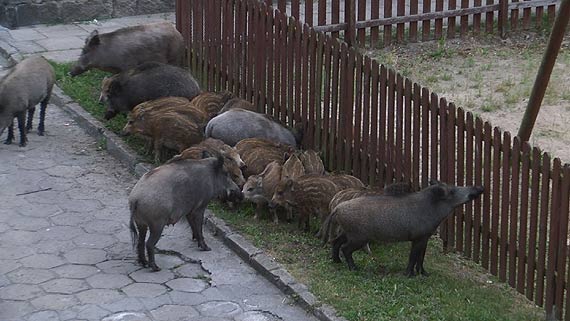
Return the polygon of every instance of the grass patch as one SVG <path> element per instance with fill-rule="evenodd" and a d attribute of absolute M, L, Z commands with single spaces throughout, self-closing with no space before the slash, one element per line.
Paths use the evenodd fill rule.
<path fill-rule="evenodd" d="M 297 231 L 297 223 L 283 223 L 275 225 L 265 220 L 259 222 L 252 220 L 254 210 L 253 206 L 244 206 L 238 211 L 229 211 L 214 203 L 209 207 L 252 242 L 285 266 L 298 280 L 306 284 L 323 301 L 335 307 L 343 316 L 352 321 L 407 320 L 494 320 L 539 320 L 542 316 L 542 310 L 533 306 L 524 297 L 517 295 L 506 284 L 497 284 L 495 278 L 487 276 L 478 266 L 453 254 L 443 254 L 437 238 L 431 239 L 425 265 L 427 270 L 432 273 L 430 277 L 407 278 L 403 274 L 406 267 L 410 244 L 404 243 L 372 246 L 373 255 L 369 256 L 363 252 L 355 253 L 355 260 L 361 269 L 357 272 L 348 271 L 346 264 L 333 264 L 329 257 L 330 247 L 321 247 L 320 241 L 311 235 Z M 108 129 L 118 132 L 124 125 L 124 116 L 109 122 L 103 120 L 104 108 L 97 103 L 101 80 L 106 74 L 92 71 L 72 79 L 67 74 L 70 65 L 53 64 L 57 71 L 58 83 L 65 92 L 106 125 Z M 100 145 L 103 149 L 106 143 L 102 141 Z"/>

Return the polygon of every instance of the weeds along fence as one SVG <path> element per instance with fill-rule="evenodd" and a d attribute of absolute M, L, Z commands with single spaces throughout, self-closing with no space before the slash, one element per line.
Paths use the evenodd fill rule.
<path fill-rule="evenodd" d="M 540 28 L 554 19 L 558 0 L 430 0 L 280 0 L 260 0 L 288 15 L 321 31 L 330 32 L 333 37 L 341 36 L 350 44 L 377 46 L 386 46 L 396 42 L 413 42 L 455 37 L 459 35 L 464 36 L 471 32 L 478 34 L 482 32 L 504 34 L 509 30 Z"/>
<path fill-rule="evenodd" d="M 328 169 L 351 173 L 367 183 L 380 186 L 395 181 L 410 181 L 416 187 L 426 186 L 431 176 L 451 184 L 466 185 L 484 185 L 486 189 L 481 198 L 459 210 L 441 226 L 440 235 L 446 249 L 457 251 L 477 262 L 538 305 L 543 306 L 551 316 L 570 318 L 568 288 L 570 280 L 568 234 L 570 182 L 570 167 L 513 137 L 416 83 L 330 36 L 315 30 L 258 1 L 252 0 L 178 0 L 177 5 L 177 23 L 188 45 L 188 65 L 208 91 L 229 90 L 254 103 L 258 109 L 291 126 L 301 122 L 305 133 L 302 146 L 321 151 Z"/>

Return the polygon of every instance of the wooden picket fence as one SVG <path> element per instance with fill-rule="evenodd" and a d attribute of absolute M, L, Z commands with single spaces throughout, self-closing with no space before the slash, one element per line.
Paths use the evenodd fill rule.
<path fill-rule="evenodd" d="M 509 30 L 540 28 L 544 25 L 543 19 L 552 22 L 555 15 L 557 0 L 484 0 L 407 0 L 260 0 L 286 14 L 321 31 L 331 32 L 333 37 L 340 35 L 350 44 L 377 46 L 386 46 L 396 42 L 414 42 L 468 35 L 470 31 L 476 34 L 483 32 L 504 34 Z"/>
<path fill-rule="evenodd" d="M 486 186 L 481 198 L 459 210 L 441 226 L 440 233 L 445 248 L 463 253 L 537 304 L 545 308 L 549 316 L 570 320 L 570 300 L 567 285 L 570 280 L 568 234 L 570 183 L 570 167 L 505 132 L 394 71 L 327 34 L 320 32 L 256 0 L 177 0 L 177 24 L 188 45 L 188 66 L 208 91 L 229 90 L 255 104 L 259 110 L 292 126 L 301 122 L 305 131 L 303 146 L 321 151 L 328 170 L 349 172 L 368 183 L 381 186 L 396 181 L 410 181 L 416 187 L 425 187 L 432 176 L 450 184 Z"/>

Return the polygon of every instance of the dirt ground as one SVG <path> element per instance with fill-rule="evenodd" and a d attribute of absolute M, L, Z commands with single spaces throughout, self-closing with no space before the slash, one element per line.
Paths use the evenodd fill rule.
<path fill-rule="evenodd" d="M 375 50 L 368 50 L 368 54 L 376 58 L 379 62 L 392 67 L 405 76 L 437 93 L 448 100 L 499 127 L 516 135 L 526 108 L 532 87 L 548 41 L 548 31 L 517 31 L 504 40 L 496 36 L 485 35 L 460 39 L 452 39 L 426 43 L 410 44 Z M 559 157 L 563 163 L 570 163 L 570 131 L 568 127 L 570 121 L 570 35 L 566 35 L 554 68 L 548 88 L 530 140 L 531 145 L 539 147 L 554 157 Z"/>

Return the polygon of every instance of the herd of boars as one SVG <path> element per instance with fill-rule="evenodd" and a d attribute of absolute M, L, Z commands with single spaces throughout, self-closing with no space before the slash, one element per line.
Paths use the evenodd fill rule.
<path fill-rule="evenodd" d="M 160 270 L 155 261 L 154 248 L 165 226 L 186 217 L 200 249 L 205 251 L 210 250 L 204 239 L 202 229 L 205 209 L 211 200 L 217 198 L 236 204 L 245 200 L 256 205 L 255 220 L 268 211 L 274 223 L 278 223 L 280 215 L 290 222 L 297 215 L 299 228 L 304 231 L 315 230 L 324 243 L 332 243 L 332 260 L 339 263 L 341 251 L 350 269 L 356 269 L 351 253 L 367 246 L 369 242 L 413 242 L 406 273 L 411 276 L 417 273 L 427 275 L 423 265 L 427 242 L 439 225 L 455 208 L 476 198 L 483 192 L 483 188 L 451 186 L 434 180 L 422 190 L 416 191 L 407 183 L 396 183 L 381 189 L 367 187 L 355 176 L 327 172 L 318 152 L 299 149 L 303 128 L 288 128 L 268 115 L 257 112 L 255 106 L 229 92 L 203 92 L 191 73 L 180 66 L 184 55 L 184 42 L 179 32 L 168 22 L 120 29 L 103 35 L 95 31 L 87 38 L 80 57 L 69 74 L 75 76 L 94 68 L 116 73 L 101 82 L 100 102 L 107 104 L 105 118 L 109 119 L 120 113 L 127 114 L 128 121 L 122 132 L 145 138 L 156 162 L 162 164 L 142 176 L 132 190 L 128 199 L 131 215 L 129 224 L 139 263 L 156 271 Z M 11 143 L 14 137 L 12 122 L 17 117 L 21 137 L 20 146 L 26 145 L 26 132 L 30 129 L 35 105 L 42 103 L 38 133 L 43 135 L 45 111 L 55 79 L 53 68 L 41 56 L 22 60 L 0 83 L 0 135 L 7 126 L 9 131 L 6 143 Z M 26 111 L 29 118 L 25 125 Z"/>

